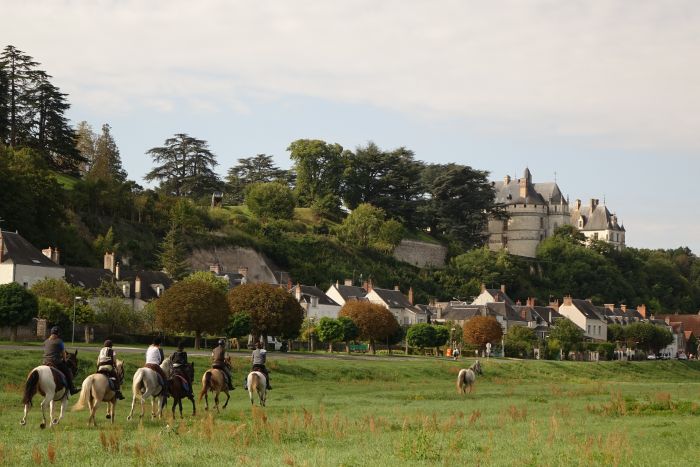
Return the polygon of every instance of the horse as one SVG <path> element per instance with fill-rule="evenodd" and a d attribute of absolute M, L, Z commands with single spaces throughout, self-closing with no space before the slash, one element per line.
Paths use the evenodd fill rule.
<path fill-rule="evenodd" d="M 254 405 L 254 392 L 257 392 L 258 397 L 260 406 L 264 407 L 266 404 L 267 381 L 265 376 L 262 372 L 258 371 L 251 371 L 247 377 L 247 386 L 249 394 L 251 405 Z"/>
<path fill-rule="evenodd" d="M 140 418 L 143 418 L 145 411 L 145 400 L 151 397 L 152 413 L 152 418 L 161 418 L 163 409 L 166 403 L 166 398 L 164 394 L 165 387 L 160 384 L 158 372 L 146 367 L 142 367 L 135 372 L 132 385 L 132 402 L 130 412 L 126 419 L 131 421 L 137 396 L 140 398 L 141 408 Z M 164 384 L 168 384 L 168 380 L 172 373 L 173 367 L 170 358 L 166 358 L 160 365 L 166 377 Z M 159 401 L 157 413 L 155 407 L 156 399 L 160 400 Z"/>
<path fill-rule="evenodd" d="M 463 394 L 467 391 L 471 394 L 473 385 L 476 379 L 477 374 L 478 376 L 483 374 L 480 363 L 477 359 L 477 361 L 467 369 L 461 369 L 458 374 L 457 383 L 457 389 L 458 393 Z"/>
<path fill-rule="evenodd" d="M 42 422 L 39 427 L 43 429 L 46 427 L 46 420 L 45 411 L 47 403 L 49 404 L 49 414 L 51 421 L 51 426 L 58 424 L 64 413 L 70 393 L 69 388 L 65 387 L 65 383 L 61 381 L 57 374 L 58 370 L 47 365 L 40 365 L 32 370 L 27 377 L 23 396 L 24 414 L 20 422 L 23 427 L 26 423 L 26 417 L 32 405 L 32 398 L 38 391 L 44 398 L 41 403 L 42 415 Z M 76 349 L 74 353 L 67 353 L 67 358 L 66 363 L 75 376 L 77 372 L 77 356 L 78 350 Z M 61 401 L 60 413 L 58 419 L 54 418 L 54 402 Z"/>
<path fill-rule="evenodd" d="M 182 399 L 185 398 L 189 399 L 192 403 L 193 407 L 193 411 L 192 415 L 196 416 L 196 409 L 194 397 L 190 393 L 185 391 L 185 385 L 187 381 L 184 376 L 177 371 L 174 371 L 173 376 L 170 380 L 169 387 L 169 393 L 173 398 L 172 413 L 174 419 L 176 406 L 179 406 L 180 417 L 183 418 Z M 183 369 L 191 387 L 194 377 L 194 363 L 188 363 Z"/>
<path fill-rule="evenodd" d="M 205 399 L 205 410 L 209 410 L 208 399 L 208 392 L 214 392 L 215 394 L 214 400 L 217 413 L 219 413 L 219 393 L 224 392 L 227 398 L 222 408 L 226 408 L 230 398 L 225 376 L 222 370 L 212 368 L 205 372 L 202 377 L 202 389 L 199 395 L 199 400 Z M 231 358 L 227 356 L 225 359 L 226 368 L 231 368 Z"/>
<path fill-rule="evenodd" d="M 95 415 L 97 411 L 97 405 L 101 402 L 108 402 L 107 417 L 114 425 L 114 411 L 117 401 L 116 394 L 110 387 L 108 376 L 102 373 L 94 373 L 83 380 L 80 398 L 72 410 L 81 410 L 87 405 L 90 412 L 90 416 L 88 420 L 88 426 L 91 424 L 96 427 Z M 118 384 L 122 385 L 124 378 L 124 366 L 123 361 L 117 359 L 115 368 Z"/>

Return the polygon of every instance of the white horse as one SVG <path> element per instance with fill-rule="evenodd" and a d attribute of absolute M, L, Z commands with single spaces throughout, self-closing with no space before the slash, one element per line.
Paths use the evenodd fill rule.
<path fill-rule="evenodd" d="M 132 399 L 131 410 L 126 420 L 131 420 L 137 395 L 140 398 L 141 406 L 140 418 L 143 418 L 145 411 L 145 400 L 151 397 L 152 413 L 152 418 L 156 417 L 161 418 L 163 409 L 166 403 L 166 398 L 164 394 L 165 387 L 160 384 L 158 372 L 146 367 L 138 369 L 134 374 L 132 386 Z M 168 385 L 168 380 L 172 374 L 173 367 L 170 358 L 166 358 L 160 365 L 166 377 L 165 385 Z M 156 399 L 159 403 L 157 412 L 155 407 Z"/>
<path fill-rule="evenodd" d="M 254 404 L 254 393 L 257 392 L 258 397 L 260 406 L 265 406 L 266 404 L 267 380 L 265 376 L 262 372 L 258 371 L 251 371 L 247 377 L 247 386 L 249 394 L 250 401 L 253 406 Z"/>
<path fill-rule="evenodd" d="M 114 411 L 117 400 L 116 394 L 110 387 L 108 377 L 102 373 L 94 373 L 86 378 L 82 384 L 81 394 L 77 403 L 73 406 L 72 410 L 81 410 L 87 405 L 90 412 L 90 416 L 88 420 L 88 424 L 97 427 L 95 417 L 97 407 L 100 402 L 108 402 L 107 418 L 114 424 Z M 117 359 L 115 370 L 117 376 L 117 380 L 119 385 L 123 384 L 124 374 L 123 362 Z"/>
<path fill-rule="evenodd" d="M 47 403 L 49 406 L 49 415 L 52 426 L 58 424 L 62 418 L 67 405 L 68 398 L 70 394 L 68 389 L 62 382 L 57 386 L 54 376 L 54 371 L 59 371 L 47 365 L 42 365 L 33 369 L 29 374 L 26 381 L 23 397 L 24 410 L 24 414 L 20 422 L 21 425 L 25 425 L 27 415 L 32 405 L 32 398 L 38 392 L 45 397 L 41 402 L 42 416 L 42 422 L 40 426 L 43 430 L 46 426 L 46 416 L 45 411 Z M 77 372 L 77 350 L 73 353 L 67 353 L 66 363 L 75 376 Z M 59 400 L 61 404 L 59 417 L 54 419 L 54 406 Z"/>
<path fill-rule="evenodd" d="M 458 374 L 457 383 L 457 389 L 458 393 L 464 394 L 468 391 L 471 395 L 473 385 L 476 379 L 476 375 L 481 375 L 483 374 L 480 363 L 478 359 L 472 366 L 467 369 L 461 369 Z"/>

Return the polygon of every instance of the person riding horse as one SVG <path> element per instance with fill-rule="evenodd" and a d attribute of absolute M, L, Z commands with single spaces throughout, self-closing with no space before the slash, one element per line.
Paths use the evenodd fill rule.
<path fill-rule="evenodd" d="M 212 368 L 220 370 L 224 374 L 229 391 L 234 389 L 230 370 L 225 360 L 226 356 L 226 343 L 224 339 L 219 339 L 218 344 L 213 350 L 212 355 Z"/>
<path fill-rule="evenodd" d="M 81 390 L 74 386 L 73 379 L 74 376 L 70 368 L 65 361 L 65 345 L 61 338 L 59 337 L 60 331 L 58 327 L 53 327 L 51 330 L 51 335 L 44 342 L 44 347 L 43 364 L 55 368 L 64 374 L 66 381 L 66 385 L 71 395 L 78 393 Z"/>
<path fill-rule="evenodd" d="M 125 399 L 120 390 L 118 377 L 116 371 L 116 355 L 112 347 L 113 345 L 112 340 L 106 339 L 103 347 L 100 351 L 97 362 L 97 373 L 100 373 L 106 376 L 112 383 L 114 387 L 114 391 L 117 399 L 121 400 Z"/>
<path fill-rule="evenodd" d="M 164 359 L 164 354 L 162 349 L 160 348 L 162 341 L 160 337 L 155 337 L 152 343 L 148 348 L 146 352 L 146 360 L 145 367 L 150 369 L 156 372 L 162 380 L 162 395 L 167 398 L 168 394 L 167 390 L 168 382 L 167 377 L 160 366 Z"/>
<path fill-rule="evenodd" d="M 184 342 L 179 342 L 177 349 L 172 355 L 170 359 L 173 364 L 174 373 L 184 378 L 187 383 L 188 396 L 194 397 L 192 389 L 192 381 L 189 373 L 187 370 L 189 366 L 187 353 L 184 349 Z"/>
<path fill-rule="evenodd" d="M 256 342 L 256 349 L 252 353 L 251 359 L 252 361 L 252 371 L 259 371 L 265 375 L 266 381 L 267 390 L 272 389 L 270 383 L 269 373 L 266 367 L 266 356 L 267 352 L 264 347 L 262 342 Z"/>

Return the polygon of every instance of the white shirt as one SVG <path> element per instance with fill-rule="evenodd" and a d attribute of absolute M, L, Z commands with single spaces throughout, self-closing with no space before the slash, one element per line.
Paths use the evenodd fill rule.
<path fill-rule="evenodd" d="M 159 365 L 161 364 L 161 360 L 160 351 L 158 347 L 152 345 L 148 347 L 146 354 L 146 363 L 149 364 L 149 363 Z"/>

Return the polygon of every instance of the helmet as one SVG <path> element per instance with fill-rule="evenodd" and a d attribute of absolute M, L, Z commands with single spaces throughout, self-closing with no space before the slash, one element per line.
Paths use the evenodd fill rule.
<path fill-rule="evenodd" d="M 161 337 L 158 336 L 153 339 L 153 345 L 161 345 L 162 341 Z"/>
<path fill-rule="evenodd" d="M 182 341 L 180 341 L 177 346 L 177 349 L 181 351 L 184 349 L 185 345 L 186 344 Z"/>
<path fill-rule="evenodd" d="M 113 345 L 112 341 L 108 339 L 104 341 L 104 347 L 112 347 Z"/>
<path fill-rule="evenodd" d="M 53 326 L 55 327 L 52 327 L 50 332 L 51 332 L 52 335 L 59 335 L 60 331 L 58 327 L 57 326 Z"/>
<path fill-rule="evenodd" d="M 256 343 L 256 348 L 258 349 L 262 349 L 263 347 L 263 343 L 259 341 L 257 342 Z"/>
<path fill-rule="evenodd" d="M 224 346 L 226 344 L 224 339 L 219 339 L 218 341 L 218 345 Z"/>

